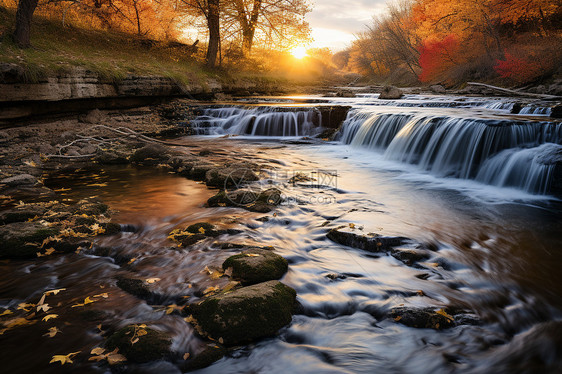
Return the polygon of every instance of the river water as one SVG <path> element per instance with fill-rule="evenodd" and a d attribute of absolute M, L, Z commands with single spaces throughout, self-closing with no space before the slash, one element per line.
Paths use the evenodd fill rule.
<path fill-rule="evenodd" d="M 354 106 L 336 142 L 292 144 L 293 136 L 317 133 L 307 114 L 273 114 L 267 108 L 213 109 L 199 120 L 207 134 L 239 134 L 235 137 L 199 136 L 180 139 L 198 149 L 213 149 L 236 158 L 263 163 L 264 189 L 272 183 L 281 189 L 286 200 L 274 213 L 260 214 L 233 208 L 203 208 L 204 201 L 215 193 L 203 185 L 160 170 L 117 167 L 49 178 L 47 186 L 70 188 L 59 197 L 75 200 L 96 195 L 119 212 L 113 220 L 135 227 L 127 232 L 97 240 L 97 246 L 110 248 L 111 256 L 100 256 L 90 252 L 36 260 L 1 263 L 0 304 L 5 307 L 36 300 L 47 289 L 67 288 L 50 301 L 59 304 L 57 324 L 62 332 L 51 340 L 43 336 L 47 328 L 44 321 L 0 336 L 1 357 L 5 372 L 59 372 L 60 368 L 47 365 L 52 355 L 79 351 L 87 352 L 104 342 L 98 329 L 114 324 L 147 323 L 174 335 L 174 351 L 198 353 L 203 344 L 179 315 L 166 315 L 162 307 L 148 305 L 116 287 L 115 278 L 122 275 L 161 279 L 154 286 L 164 306 L 181 296 L 190 296 L 194 302 L 206 287 L 224 284 L 226 280 L 211 280 L 202 270 L 207 266 L 218 266 L 236 250 L 219 249 L 218 242 L 271 245 L 290 262 L 290 269 L 282 281 L 296 290 L 303 309 L 279 335 L 240 349 L 200 373 L 454 373 L 516 373 L 558 372 L 562 366 L 562 203 L 550 194 L 553 167 L 562 141 L 560 124 L 539 116 L 508 114 L 514 100 L 411 96 L 400 102 L 381 102 L 369 94 L 355 99 L 340 99 L 333 102 Z M 370 253 L 340 245 L 325 238 L 330 229 L 343 226 L 358 233 L 406 236 L 431 247 L 430 258 L 410 267 L 389 255 Z M 384 316 L 394 306 L 464 309 L 471 323 L 440 331 L 407 327 Z M 221 227 L 239 229 L 242 233 L 199 243 L 187 249 L 177 249 L 165 238 L 172 229 L 207 220 Z M 103 291 L 110 296 L 90 306 L 100 313 L 88 324 L 72 310 L 61 307 Z M 172 361 L 130 367 L 131 372 L 180 373 Z M 78 360 L 71 370 L 104 373 L 107 367 Z M 290 184 L 289 179 L 298 173 L 315 177 L 316 183 Z M 248 115 L 273 117 L 252 120 L 252 129 L 240 125 Z M 511 166 L 511 177 L 494 178 Z M 261 120 L 263 131 L 254 132 Z M 534 112 L 548 113 L 545 107 Z"/>

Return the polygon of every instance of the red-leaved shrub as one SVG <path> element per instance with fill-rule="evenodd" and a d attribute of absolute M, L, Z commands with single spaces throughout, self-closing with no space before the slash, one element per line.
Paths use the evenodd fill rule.
<path fill-rule="evenodd" d="M 419 79 L 423 82 L 429 82 L 437 79 L 452 66 L 456 65 L 455 58 L 459 51 L 460 44 L 456 36 L 450 35 L 439 41 L 427 41 L 423 43 L 419 49 L 420 55 L 419 60 L 419 64 L 422 69 Z"/>
<path fill-rule="evenodd" d="M 505 60 L 497 60 L 494 69 L 500 77 L 511 80 L 518 83 L 525 83 L 530 82 L 539 77 L 542 72 L 542 68 L 538 62 L 531 62 L 524 58 L 516 57 L 509 53 L 505 53 Z"/>

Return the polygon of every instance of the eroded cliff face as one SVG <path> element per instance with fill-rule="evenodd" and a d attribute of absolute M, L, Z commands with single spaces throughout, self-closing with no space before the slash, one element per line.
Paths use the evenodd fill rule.
<path fill-rule="evenodd" d="M 157 76 L 128 75 L 123 79 L 115 82 L 105 79 L 98 74 L 83 68 L 75 68 L 68 72 L 60 73 L 56 76 L 40 78 L 35 82 L 29 82 L 22 67 L 15 64 L 1 64 L 0 69 L 0 102 L 27 101 L 53 101 L 131 96 L 169 96 L 180 95 L 188 93 L 193 94 L 207 92 L 220 91 L 222 87 L 219 82 L 208 80 L 203 84 L 196 82 L 185 84 L 177 82 L 170 78 Z"/>

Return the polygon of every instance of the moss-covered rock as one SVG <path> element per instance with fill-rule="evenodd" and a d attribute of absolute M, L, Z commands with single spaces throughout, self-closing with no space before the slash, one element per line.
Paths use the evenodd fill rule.
<path fill-rule="evenodd" d="M 418 308 L 398 307 L 392 309 L 389 314 L 395 321 L 410 327 L 423 328 L 430 328 L 438 330 L 454 327 L 455 323 L 454 317 L 448 314 L 444 311 L 442 309 L 437 311 L 431 308 Z"/>
<path fill-rule="evenodd" d="M 208 236 L 213 236 L 213 235 L 216 231 L 216 227 L 213 225 L 209 223 L 205 222 L 200 222 L 191 225 L 187 227 L 186 231 L 193 234 L 200 234 L 198 233 L 204 234 Z"/>
<path fill-rule="evenodd" d="M 106 222 L 108 223 L 102 223 L 100 226 L 105 230 L 103 234 L 106 235 L 114 235 L 119 233 L 123 230 L 122 229 L 120 224 L 111 222 Z"/>
<path fill-rule="evenodd" d="M 143 363 L 161 359 L 170 354 L 171 342 L 171 338 L 166 334 L 144 326 L 145 325 L 131 325 L 119 330 L 109 337 L 105 345 L 108 350 L 113 350 L 119 347 L 119 353 L 123 354 L 130 362 Z"/>
<path fill-rule="evenodd" d="M 170 156 L 170 152 L 168 148 L 158 144 L 149 144 L 137 150 L 130 157 L 131 162 L 146 165 L 155 165 L 168 160 Z"/>
<path fill-rule="evenodd" d="M 259 180 L 259 178 L 254 171 L 243 165 L 236 164 L 228 167 L 221 167 L 212 169 L 207 172 L 205 181 L 208 186 L 223 188 L 238 187 L 245 184 Z"/>
<path fill-rule="evenodd" d="M 6 224 L 18 222 L 25 222 L 31 219 L 42 216 L 45 213 L 46 209 L 38 206 L 34 206 L 32 207 L 25 207 L 21 209 L 17 208 L 2 212 L 0 215 L 0 224 Z"/>
<path fill-rule="evenodd" d="M 220 167 L 219 165 L 206 161 L 199 161 L 201 162 L 197 162 L 192 165 L 189 173 L 189 177 L 192 179 L 200 181 L 204 181 L 206 179 L 206 175 L 209 170 Z"/>
<path fill-rule="evenodd" d="M 264 191 L 255 191 L 251 189 L 241 189 L 227 193 L 225 191 L 221 191 L 214 196 L 208 199 L 207 204 L 210 207 L 223 207 L 227 206 L 234 207 L 240 207 L 250 211 L 264 213 L 268 213 L 276 206 L 280 204 L 283 200 L 281 191 L 275 188 L 271 188 Z"/>
<path fill-rule="evenodd" d="M 59 233 L 57 229 L 46 227 L 36 222 L 18 222 L 0 226 L 0 258 L 18 259 L 23 258 L 31 258 L 35 257 L 39 247 L 44 240 L 49 237 L 55 236 Z"/>
<path fill-rule="evenodd" d="M 278 330 L 291 322 L 293 309 L 296 301 L 296 292 L 291 288 L 277 281 L 269 281 L 239 289 L 229 293 L 220 294 L 209 297 L 198 304 L 191 306 L 192 313 L 197 322 L 197 326 L 201 334 L 223 342 L 227 345 L 232 345 L 250 342 L 254 340 L 276 334 Z"/>
<path fill-rule="evenodd" d="M 250 285 L 272 280 L 279 280 L 288 270 L 288 263 L 286 259 L 269 250 L 257 248 L 251 248 L 239 254 L 229 257 L 222 265 L 223 269 L 232 268 L 232 277 L 245 285 Z"/>
<path fill-rule="evenodd" d="M 148 300 L 152 298 L 153 294 L 146 283 L 143 280 L 130 278 L 121 277 L 117 279 L 117 286 L 124 291 L 141 299 Z"/>
<path fill-rule="evenodd" d="M 188 371 L 192 371 L 200 369 L 207 367 L 211 365 L 215 362 L 221 359 L 227 352 L 226 348 L 216 344 L 209 344 L 205 349 L 188 360 L 184 366 L 184 370 Z"/>

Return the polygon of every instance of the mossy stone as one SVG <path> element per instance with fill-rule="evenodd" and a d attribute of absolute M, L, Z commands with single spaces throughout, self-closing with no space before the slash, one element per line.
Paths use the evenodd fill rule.
<path fill-rule="evenodd" d="M 163 358 L 170 353 L 171 339 L 168 335 L 150 328 L 142 328 L 147 334 L 138 337 L 138 341 L 132 345 L 132 340 L 135 334 L 135 328 L 138 332 L 141 329 L 132 325 L 119 330 L 109 337 L 105 345 L 109 351 L 119 348 L 119 353 L 123 354 L 130 362 L 143 363 L 158 360 Z"/>
<path fill-rule="evenodd" d="M 209 223 L 205 222 L 201 222 L 199 223 L 193 224 L 187 227 L 186 231 L 190 233 L 197 234 L 202 233 L 200 229 L 203 229 L 205 235 L 209 235 L 215 232 L 216 230 L 215 226 Z"/>
<path fill-rule="evenodd" d="M 117 279 L 117 286 L 126 292 L 132 295 L 145 300 L 149 299 L 153 296 L 150 290 L 143 280 L 138 279 L 126 278 L 122 277 Z"/>
<path fill-rule="evenodd" d="M 46 227 L 38 223 L 32 222 L 23 222 L 19 223 L 14 223 L 6 225 L 0 227 L 0 258 L 18 259 L 23 258 L 35 258 L 38 251 L 38 247 L 47 237 L 55 236 L 60 232 L 56 229 Z"/>
<path fill-rule="evenodd" d="M 292 319 L 292 313 L 296 300 L 296 291 L 280 282 L 276 281 L 268 281 L 236 290 L 232 292 L 212 296 L 197 304 L 192 306 L 191 309 L 202 334 L 218 340 L 221 338 L 225 345 L 233 345 L 245 343 L 261 338 L 275 335 L 279 329 L 290 323 Z"/>
<path fill-rule="evenodd" d="M 279 280 L 288 270 L 288 263 L 286 259 L 269 250 L 257 248 L 252 248 L 245 251 L 240 254 L 229 257 L 222 265 L 223 269 L 233 268 L 232 277 L 240 281 L 245 285 L 250 285 L 272 280 Z"/>

